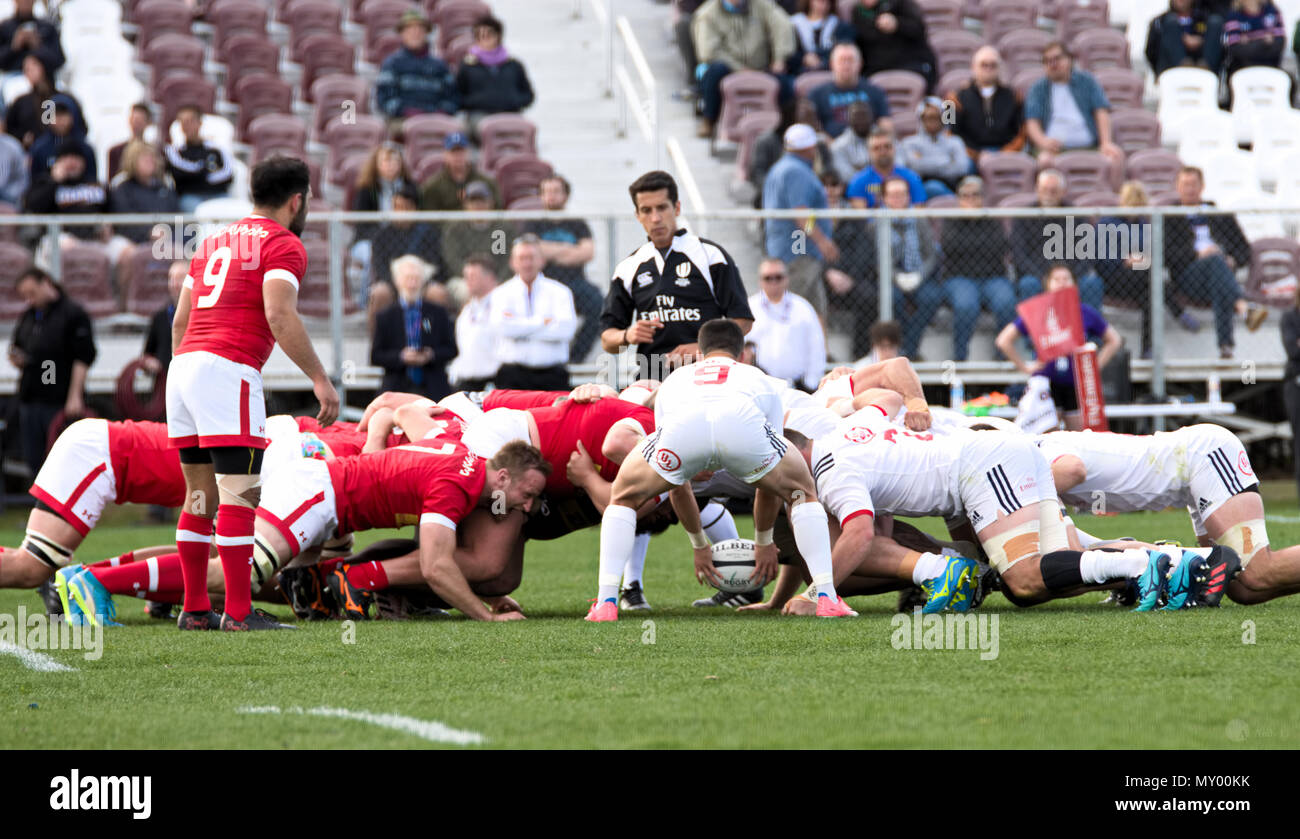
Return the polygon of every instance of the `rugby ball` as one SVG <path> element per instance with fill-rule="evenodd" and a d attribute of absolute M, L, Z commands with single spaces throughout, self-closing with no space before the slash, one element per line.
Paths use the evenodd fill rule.
<path fill-rule="evenodd" d="M 717 543 L 712 546 L 712 561 L 723 582 L 716 587 L 723 592 L 736 593 L 750 591 L 757 587 L 753 579 L 755 571 L 754 541 L 743 539 L 734 539 Z"/>

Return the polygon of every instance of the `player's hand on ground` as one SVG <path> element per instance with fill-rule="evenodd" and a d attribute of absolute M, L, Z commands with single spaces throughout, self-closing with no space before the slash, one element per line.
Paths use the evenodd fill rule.
<path fill-rule="evenodd" d="M 906 412 L 904 416 L 904 423 L 908 429 L 919 432 L 928 430 L 931 426 L 932 418 L 928 405 L 923 398 L 915 397 L 906 402 Z"/>
<path fill-rule="evenodd" d="M 754 611 L 770 611 L 775 608 L 771 599 L 760 603 L 737 607 L 736 612 Z"/>
<path fill-rule="evenodd" d="M 697 579 L 702 585 L 706 583 L 716 586 L 721 583 L 721 577 L 713 564 L 711 547 L 693 549 L 695 572 Z"/>
<path fill-rule="evenodd" d="M 631 344 L 649 343 L 658 331 L 663 328 L 663 323 L 657 319 L 636 320 L 626 331 L 627 340 Z"/>
<path fill-rule="evenodd" d="M 484 601 L 494 614 L 503 614 L 511 612 L 516 612 L 522 615 L 523 614 L 521 605 L 508 595 L 485 597 Z"/>
<path fill-rule="evenodd" d="M 755 547 L 755 582 L 760 586 L 764 586 L 776 578 L 779 572 L 778 551 L 774 544 Z"/>
<path fill-rule="evenodd" d="M 495 622 L 499 622 L 519 620 L 524 620 L 525 616 L 521 612 L 513 611 L 508 611 L 510 612 L 492 613 L 491 620 Z"/>
<path fill-rule="evenodd" d="M 583 486 L 596 472 L 594 461 L 586 450 L 581 441 L 577 441 L 577 450 L 572 452 L 566 467 L 566 473 L 570 482 L 576 486 Z"/>
<path fill-rule="evenodd" d="M 322 378 L 313 384 L 313 392 L 320 405 L 320 410 L 316 419 L 322 427 L 331 425 L 337 418 L 339 413 L 340 403 L 338 394 L 332 383 L 326 378 Z"/>
<path fill-rule="evenodd" d="M 782 612 L 783 615 L 801 616 L 815 616 L 817 608 L 815 604 L 802 597 L 794 597 L 783 605 Z"/>

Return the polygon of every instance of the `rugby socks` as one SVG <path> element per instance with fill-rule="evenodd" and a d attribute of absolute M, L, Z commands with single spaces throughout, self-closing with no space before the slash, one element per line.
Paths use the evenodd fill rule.
<path fill-rule="evenodd" d="M 1084 584 L 1101 584 L 1118 579 L 1137 577 L 1147 568 L 1149 556 L 1148 551 L 1134 548 L 1117 551 L 1111 550 L 1087 550 L 1082 552 L 1079 563 L 1079 571 Z"/>
<path fill-rule="evenodd" d="M 623 576 L 623 587 L 626 588 L 635 583 L 639 584 L 641 582 L 651 537 L 650 533 L 638 533 L 635 538 L 633 549 L 624 567 Z"/>
<path fill-rule="evenodd" d="M 178 520 L 176 537 L 184 588 L 183 609 L 190 612 L 202 612 L 211 610 L 211 604 L 207 589 L 207 571 L 213 528 L 213 520 L 182 511 Z"/>
<path fill-rule="evenodd" d="M 793 506 L 790 519 L 797 547 L 808 568 L 819 597 L 825 594 L 834 602 L 839 598 L 835 589 L 826 511 L 819 503 L 807 502 Z"/>
<path fill-rule="evenodd" d="M 942 575 L 947 567 L 948 558 L 940 554 L 927 552 L 920 555 L 912 572 L 912 582 L 918 585 Z"/>
<path fill-rule="evenodd" d="M 97 570 L 103 568 L 113 568 L 135 562 L 134 551 L 129 551 L 118 556 L 105 559 L 91 564 L 85 567 Z"/>
<path fill-rule="evenodd" d="M 622 571 L 634 548 L 636 536 L 636 512 L 633 508 L 610 504 L 602 516 L 597 604 L 609 600 L 617 601 Z"/>
<path fill-rule="evenodd" d="M 220 504 L 218 510 L 216 533 L 216 542 L 226 588 L 224 613 L 233 620 L 242 622 L 251 611 L 251 566 L 254 544 L 255 508 L 232 504 Z"/>
<path fill-rule="evenodd" d="M 716 501 L 710 501 L 700 512 L 701 521 L 704 533 L 712 544 L 739 538 L 739 533 L 731 513 L 720 503 Z"/>
<path fill-rule="evenodd" d="M 353 586 L 360 589 L 373 591 L 387 588 L 389 583 L 387 573 L 380 561 L 370 561 L 348 565 L 346 572 L 348 582 Z"/>
<path fill-rule="evenodd" d="M 112 594 L 123 595 L 169 602 L 166 597 L 171 594 L 182 594 L 184 587 L 181 557 L 174 553 L 152 557 L 142 561 L 116 566 L 91 566 L 94 577 Z"/>

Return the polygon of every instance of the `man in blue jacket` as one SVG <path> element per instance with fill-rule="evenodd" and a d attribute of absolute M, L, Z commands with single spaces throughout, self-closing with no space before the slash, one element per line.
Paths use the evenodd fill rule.
<path fill-rule="evenodd" d="M 376 95 L 379 108 L 389 121 L 392 129 L 408 116 L 436 112 L 454 114 L 460 109 L 455 79 L 447 65 L 441 60 L 432 55 L 429 44 L 430 24 L 422 11 L 411 9 L 401 15 L 396 28 L 402 40 L 402 47 L 384 61 L 376 83 Z"/>

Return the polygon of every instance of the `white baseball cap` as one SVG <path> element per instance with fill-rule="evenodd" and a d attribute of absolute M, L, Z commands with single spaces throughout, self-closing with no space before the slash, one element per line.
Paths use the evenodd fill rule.
<path fill-rule="evenodd" d="M 817 144 L 817 136 L 815 131 L 811 126 L 801 123 L 795 123 L 784 132 L 784 145 L 787 150 L 800 151 L 814 148 Z"/>

